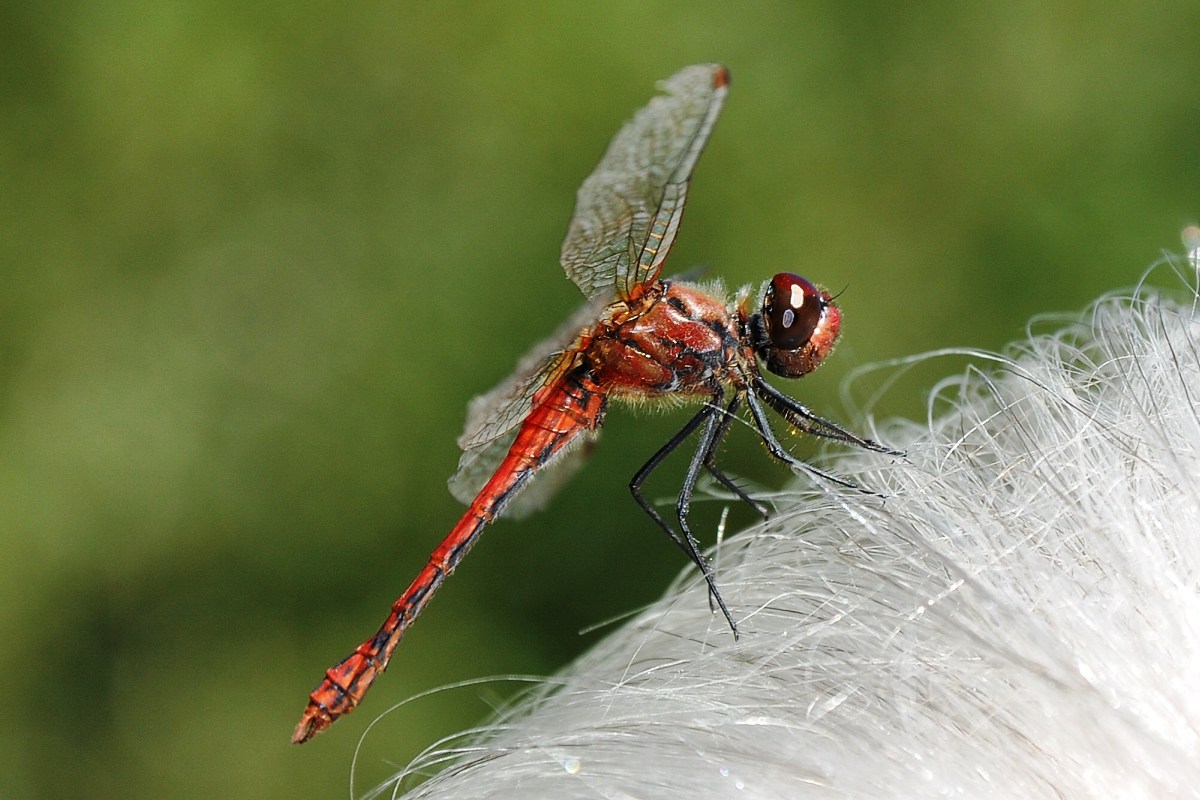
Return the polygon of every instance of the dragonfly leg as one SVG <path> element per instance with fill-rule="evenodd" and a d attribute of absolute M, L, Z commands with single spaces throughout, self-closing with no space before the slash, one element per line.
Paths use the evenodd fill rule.
<path fill-rule="evenodd" d="M 859 489 L 857 485 L 814 466 L 792 455 L 778 440 L 767 418 L 763 407 L 755 393 L 747 393 L 747 400 L 753 422 L 761 438 L 772 456 L 793 468 L 802 470 L 820 478 L 851 489 Z"/>
<path fill-rule="evenodd" d="M 761 503 L 751 497 L 731 478 L 715 464 L 716 451 L 720 443 L 724 438 L 736 416 L 741 400 L 740 394 L 735 396 L 723 413 L 718 429 L 704 461 L 704 466 L 713 477 L 761 516 L 765 518 L 769 518 L 769 509 Z"/>
<path fill-rule="evenodd" d="M 699 545 L 686 522 L 698 474 L 719 441 L 718 430 L 728 430 L 728 425 L 721 425 L 723 394 L 718 393 L 663 446 L 659 449 L 635 475 L 629 485 L 634 498 L 641 507 L 701 571 L 710 593 L 725 617 L 736 639 L 738 635 L 737 626 L 720 593 L 711 567 L 701 553 Z M 697 448 L 686 473 L 676 506 L 682 536 L 673 529 L 643 496 L 641 487 L 650 474 L 702 424 L 704 428 Z"/>
<path fill-rule="evenodd" d="M 831 421 L 818 416 L 800 402 L 772 386 L 760 378 L 755 378 L 751 390 L 751 397 L 760 399 L 796 428 L 808 434 L 857 446 L 871 451 L 900 456 L 904 453 L 858 435 Z"/>

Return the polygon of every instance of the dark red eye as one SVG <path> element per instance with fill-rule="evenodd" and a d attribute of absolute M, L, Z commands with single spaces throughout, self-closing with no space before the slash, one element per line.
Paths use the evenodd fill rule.
<path fill-rule="evenodd" d="M 781 273 L 774 276 L 764 299 L 763 313 L 768 337 L 772 346 L 786 350 L 797 350 L 810 340 L 824 313 L 826 304 L 817 288 L 803 277 L 788 273 Z"/>
<path fill-rule="evenodd" d="M 766 340 L 758 342 L 758 354 L 765 362 L 769 370 L 784 377 L 799 377 L 815 369 L 832 350 L 840 330 L 840 312 L 828 294 L 803 277 L 789 273 L 779 273 L 773 277 L 765 292 L 761 316 Z"/>

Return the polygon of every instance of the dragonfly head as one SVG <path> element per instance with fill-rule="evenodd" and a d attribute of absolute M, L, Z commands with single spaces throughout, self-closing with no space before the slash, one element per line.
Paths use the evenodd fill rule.
<path fill-rule="evenodd" d="M 778 273 L 764 286 L 761 310 L 747 320 L 752 349 L 771 372 L 782 377 L 797 378 L 815 370 L 834 348 L 840 331 L 840 312 L 829 294 L 801 276 L 789 273 Z"/>

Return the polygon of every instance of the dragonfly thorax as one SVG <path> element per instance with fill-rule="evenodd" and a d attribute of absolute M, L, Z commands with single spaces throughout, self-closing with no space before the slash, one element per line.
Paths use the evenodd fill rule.
<path fill-rule="evenodd" d="M 662 292 L 648 298 L 644 308 L 627 310 L 606 329 L 597 331 L 587 350 L 586 359 L 592 379 L 609 390 L 614 397 L 634 399 L 670 395 L 711 395 L 716 387 L 726 383 L 739 349 L 736 323 L 722 299 L 690 284 L 664 282 Z"/>

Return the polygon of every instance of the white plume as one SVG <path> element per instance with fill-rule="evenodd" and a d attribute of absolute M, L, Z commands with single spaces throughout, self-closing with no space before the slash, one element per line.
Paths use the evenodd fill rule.
<path fill-rule="evenodd" d="M 692 569 L 657 603 L 481 731 L 425 754 L 379 793 L 407 790 L 437 765 L 443 771 L 411 792 L 419 798 L 892 798 L 1200 798 L 1200 414 L 1200 318 L 1195 287 L 1171 294 L 1142 289 L 1100 299 L 1085 314 L 1048 335 L 1031 335 L 1002 355 L 979 353 L 970 368 L 933 391 L 927 424 L 893 423 L 877 438 L 908 452 L 906 459 L 856 452 L 839 456 L 833 468 L 881 496 L 810 483 L 773 500 L 779 512 L 769 521 L 722 543 L 717 578 L 743 632 L 736 643 L 719 615 L 710 616 L 702 582 Z"/>

